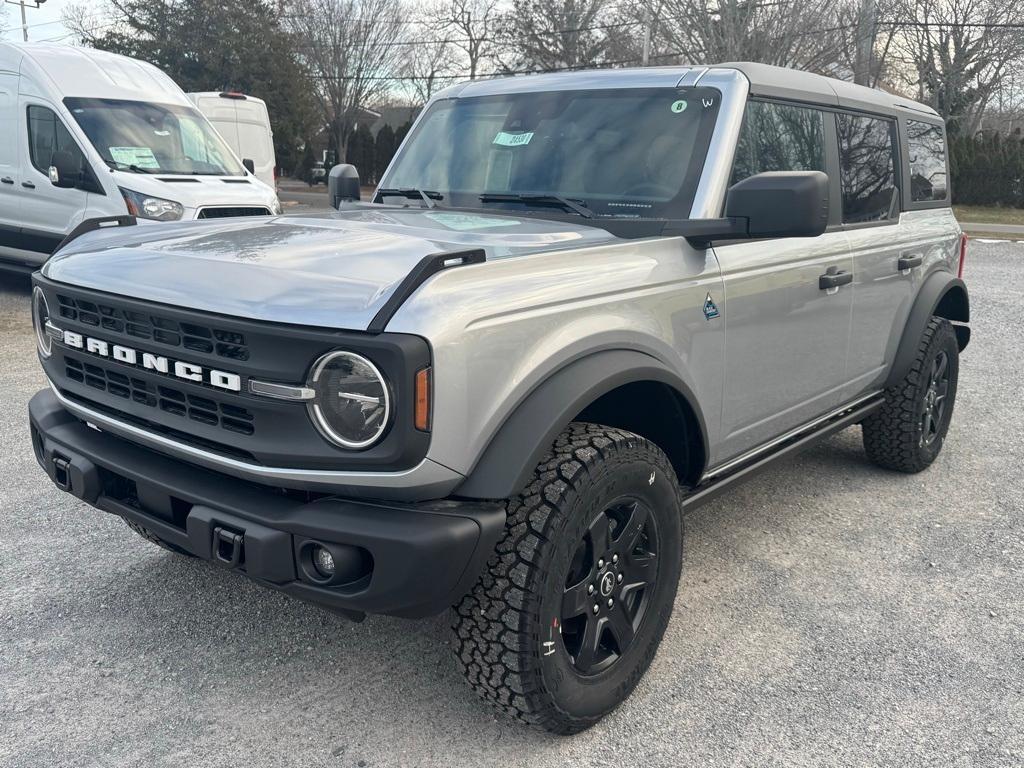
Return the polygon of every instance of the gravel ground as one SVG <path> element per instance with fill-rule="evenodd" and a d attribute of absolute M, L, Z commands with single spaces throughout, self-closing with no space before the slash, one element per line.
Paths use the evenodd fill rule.
<path fill-rule="evenodd" d="M 0 277 L 0 504 L 0 764 L 9 768 L 47 766 L 473 766 L 883 765 L 1024 766 L 1024 533 L 1022 492 L 1024 371 L 1023 246 L 976 243 L 969 253 L 968 277 L 973 290 L 974 340 L 963 361 L 957 411 L 944 453 L 928 472 L 912 477 L 886 473 L 866 464 L 856 427 L 759 478 L 688 519 L 684 578 L 673 619 L 654 665 L 630 700 L 593 730 L 574 738 L 554 738 L 496 718 L 476 699 L 454 669 L 444 617 L 420 623 L 376 617 L 357 625 L 251 584 L 236 574 L 166 553 L 144 542 L 115 518 L 93 510 L 53 488 L 35 464 L 28 441 L 26 402 L 44 384 L 34 356 L 25 282 Z"/>

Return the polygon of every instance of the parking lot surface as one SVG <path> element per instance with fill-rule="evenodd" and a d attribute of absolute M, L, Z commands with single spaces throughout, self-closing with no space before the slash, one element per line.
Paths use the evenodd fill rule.
<path fill-rule="evenodd" d="M 358 625 L 249 583 L 236 574 L 165 552 L 141 540 L 118 519 L 90 508 L 52 487 L 31 456 L 26 416 L 27 399 L 45 384 L 35 357 L 26 282 L 0 276 L 0 765 L 10 768 L 69 766 L 586 766 L 1024 766 L 1024 290 L 1024 245 L 972 244 L 966 274 L 972 293 L 973 341 L 962 360 L 959 396 L 946 448 L 932 469 L 916 477 L 887 473 L 866 463 L 856 427 L 757 478 L 688 518 L 683 577 L 673 620 L 651 669 L 627 703 L 592 730 L 573 738 L 548 737 L 492 715 L 462 682 L 450 654 L 446 617 L 420 622 L 374 617 Z"/>

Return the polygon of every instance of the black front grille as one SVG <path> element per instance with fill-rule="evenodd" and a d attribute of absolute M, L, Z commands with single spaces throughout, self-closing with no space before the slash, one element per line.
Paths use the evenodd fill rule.
<path fill-rule="evenodd" d="M 213 354 L 230 360 L 247 361 L 250 355 L 244 335 L 237 332 L 224 330 L 202 324 L 175 321 L 150 312 L 140 312 L 58 293 L 59 313 L 61 317 L 115 333 L 206 354 Z"/>
<path fill-rule="evenodd" d="M 202 209 L 198 215 L 197 219 L 206 219 L 240 217 L 257 216 L 270 216 L 270 210 L 264 207 L 213 207 Z"/>
<path fill-rule="evenodd" d="M 247 409 L 210 398 L 187 393 L 179 389 L 161 384 L 156 384 L 134 376 L 129 376 L 101 365 L 91 360 L 80 359 L 65 353 L 65 374 L 69 379 L 121 398 L 164 411 L 170 414 L 244 435 L 254 435 L 254 417 Z"/>

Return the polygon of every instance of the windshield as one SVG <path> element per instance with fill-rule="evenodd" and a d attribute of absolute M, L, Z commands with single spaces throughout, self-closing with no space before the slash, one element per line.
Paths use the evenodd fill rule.
<path fill-rule="evenodd" d="M 552 200 L 538 201 L 536 197 L 558 197 L 582 204 L 595 216 L 658 218 L 687 218 L 718 110 L 719 91 L 707 88 L 656 88 L 522 93 L 443 100 L 434 104 L 421 120 L 380 188 L 396 190 L 413 189 L 439 193 L 442 206 L 499 208 L 550 207 Z M 533 200 L 509 200 L 521 194 Z"/>
<path fill-rule="evenodd" d="M 134 172 L 181 175 L 241 176 L 245 174 L 244 169 L 206 120 L 195 110 L 188 107 L 119 100 L 75 98 L 66 98 L 65 104 L 93 145 L 110 167 Z"/>

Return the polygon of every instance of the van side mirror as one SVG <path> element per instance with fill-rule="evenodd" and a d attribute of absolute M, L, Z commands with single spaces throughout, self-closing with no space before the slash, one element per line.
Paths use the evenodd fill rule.
<path fill-rule="evenodd" d="M 762 172 L 736 183 L 727 192 L 725 214 L 727 218 L 746 220 L 746 238 L 816 237 L 823 234 L 828 224 L 829 210 L 829 180 L 826 174 L 820 171 L 792 172 Z"/>
<path fill-rule="evenodd" d="M 243 167 L 251 174 L 255 175 L 255 165 L 253 159 L 243 159 L 242 162 Z"/>
<path fill-rule="evenodd" d="M 51 183 L 56 187 L 69 189 L 78 187 L 81 183 L 82 175 L 80 165 L 68 151 L 57 151 L 52 154 L 50 166 L 48 172 Z"/>
<path fill-rule="evenodd" d="M 339 209 L 342 203 L 348 201 L 357 201 L 361 199 L 361 188 L 359 174 L 355 166 L 348 164 L 340 164 L 332 167 L 328 180 L 328 188 L 330 204 L 334 209 Z"/>

